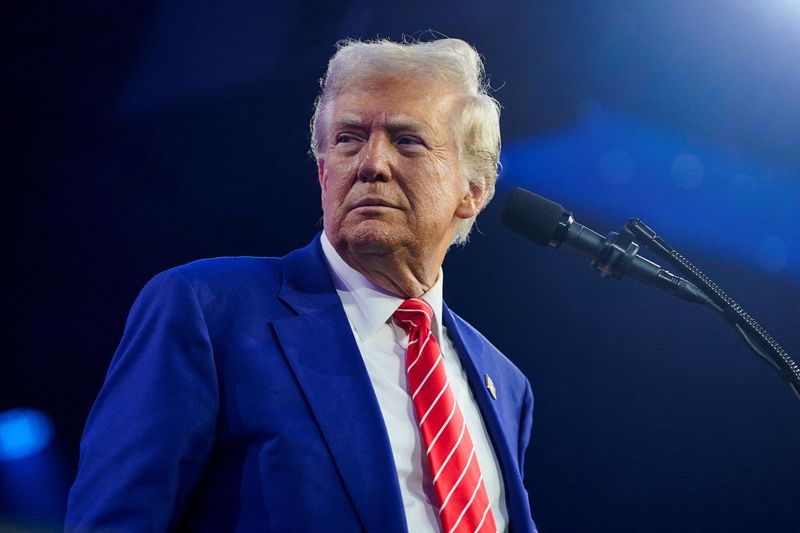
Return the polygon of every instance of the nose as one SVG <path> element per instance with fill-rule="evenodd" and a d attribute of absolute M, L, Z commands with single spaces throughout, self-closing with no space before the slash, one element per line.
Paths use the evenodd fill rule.
<path fill-rule="evenodd" d="M 391 181 L 392 177 L 391 164 L 391 157 L 392 143 L 384 134 L 372 134 L 369 139 L 361 151 L 361 159 L 358 170 L 358 179 L 365 182 L 372 182 L 379 181 L 386 182 Z"/>

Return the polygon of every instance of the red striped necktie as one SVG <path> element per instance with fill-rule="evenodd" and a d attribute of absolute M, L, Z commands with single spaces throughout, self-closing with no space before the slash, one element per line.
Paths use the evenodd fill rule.
<path fill-rule="evenodd" d="M 406 299 L 392 316 L 409 336 L 406 358 L 408 385 L 433 478 L 433 483 L 439 506 L 439 516 L 445 533 L 495 532 L 496 528 L 491 508 L 475 453 L 475 449 L 463 416 L 448 381 L 440 348 L 431 331 L 431 321 L 433 313 L 429 305 L 421 299 Z"/>

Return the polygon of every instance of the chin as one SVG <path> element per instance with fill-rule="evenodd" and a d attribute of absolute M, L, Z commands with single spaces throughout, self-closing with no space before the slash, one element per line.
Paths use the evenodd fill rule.
<path fill-rule="evenodd" d="M 344 228 L 339 232 L 338 239 L 345 248 L 355 253 L 386 254 L 391 253 L 403 246 L 404 242 L 401 236 L 406 234 L 406 228 L 400 228 L 378 221 L 365 221 L 352 228 Z"/>

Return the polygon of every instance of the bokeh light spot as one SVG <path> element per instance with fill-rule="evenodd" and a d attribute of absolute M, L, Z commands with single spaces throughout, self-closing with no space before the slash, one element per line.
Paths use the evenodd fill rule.
<path fill-rule="evenodd" d="M 0 413 L 0 460 L 7 461 L 21 459 L 39 452 L 48 445 L 52 437 L 52 424 L 49 418 L 41 412 L 29 409 L 18 408 Z"/>
<path fill-rule="evenodd" d="M 699 187 L 702 183 L 704 179 L 704 169 L 702 164 L 698 158 L 693 155 L 684 153 L 677 156 L 672 162 L 671 172 L 673 179 L 678 187 L 688 190 L 693 190 Z"/>

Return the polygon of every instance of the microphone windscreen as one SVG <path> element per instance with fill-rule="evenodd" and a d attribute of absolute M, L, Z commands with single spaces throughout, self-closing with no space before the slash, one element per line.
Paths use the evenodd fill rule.
<path fill-rule="evenodd" d="M 505 206 L 502 216 L 502 223 L 519 234 L 537 244 L 547 246 L 553 237 L 564 212 L 564 208 L 557 203 L 517 186 L 512 192 Z"/>

